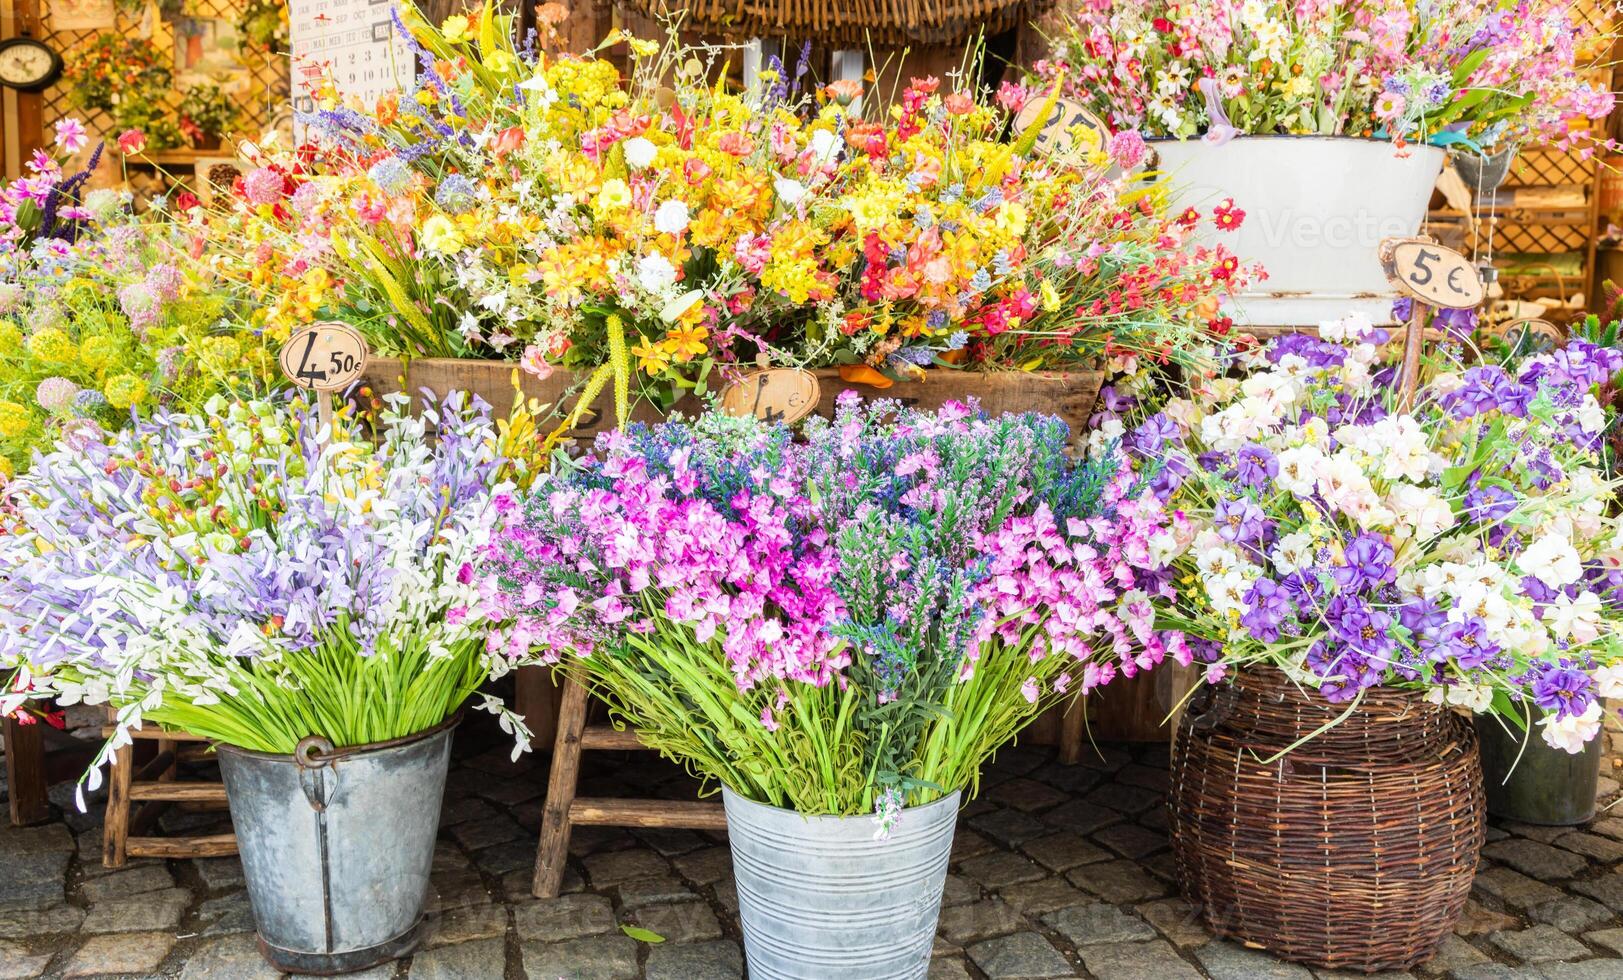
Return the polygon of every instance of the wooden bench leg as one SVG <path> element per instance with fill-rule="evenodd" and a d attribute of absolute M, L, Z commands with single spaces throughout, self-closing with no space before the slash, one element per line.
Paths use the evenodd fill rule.
<path fill-rule="evenodd" d="M 554 898 L 559 894 L 566 865 L 570 832 L 570 811 L 575 798 L 582 751 L 581 734 L 585 726 L 587 707 L 587 689 L 572 678 L 563 682 L 563 696 L 557 720 L 557 730 L 541 827 L 532 892 L 537 898 Z"/>
<path fill-rule="evenodd" d="M 1058 758 L 1059 763 L 1065 765 L 1076 765 L 1082 757 L 1082 745 L 1085 734 L 1085 723 L 1086 717 L 1082 695 L 1077 694 L 1067 704 L 1062 718 Z"/>
<path fill-rule="evenodd" d="M 4 720 L 5 762 L 9 801 L 9 814 L 12 825 L 20 826 L 41 823 L 49 819 L 44 739 L 41 722 L 23 726 L 12 716 Z"/>
<path fill-rule="evenodd" d="M 108 794 L 104 815 L 104 866 L 110 868 L 122 867 L 126 864 L 131 805 L 130 788 L 134 773 L 134 749 L 131 743 L 114 751 L 107 777 Z"/>

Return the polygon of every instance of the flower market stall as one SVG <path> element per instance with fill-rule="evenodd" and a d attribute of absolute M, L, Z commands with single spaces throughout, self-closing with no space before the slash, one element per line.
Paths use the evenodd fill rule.
<path fill-rule="evenodd" d="M 8 768 L 45 725 L 95 749 L 86 768 L 21 815 L 73 825 L 64 858 L 54 830 L 1 839 L 0 975 L 228 975 L 406 970 L 414 975 L 819 978 L 965 976 L 1245 976 L 1297 970 L 1465 970 L 1479 923 L 1506 964 L 1564 958 L 1622 970 L 1601 927 L 1622 913 L 1623 847 L 1596 814 L 1609 726 L 1622 733 L 1623 517 L 1618 502 L 1623 323 L 1504 329 L 1482 317 L 1492 277 L 1419 224 L 1446 154 L 1465 173 L 1521 146 L 1614 150 L 1592 125 L 1613 103 L 1587 72 L 1613 37 L 1541 3 L 1170 4 L 1063 4 L 1048 21 L 1053 50 L 1003 66 L 981 45 L 938 73 L 821 71 L 756 42 L 817 10 L 703 3 L 661 37 L 634 19 L 581 43 L 597 5 L 369 10 L 290 10 L 292 44 L 325 49 L 252 138 L 205 147 L 245 106 L 224 81 L 187 88 L 173 129 L 231 164 L 210 190 L 140 195 L 97 174 L 135 167 L 173 134 L 140 93 L 167 83 L 151 32 L 106 32 L 75 50 L 75 104 L 116 120 L 62 116 L 0 194 L 0 673 Z M 934 26 L 904 17 L 885 41 L 1015 26 L 1048 5 L 963 4 Z M 210 29 L 188 5 L 150 8 L 190 68 L 215 64 Z M 1115 710 L 1160 741 L 1126 748 L 1086 724 Z M 233 30 L 274 47 L 282 10 L 255 4 Z M 825 18 L 822 44 L 848 44 L 863 22 Z M 107 14 L 87 0 L 62 8 L 63 29 Z"/>

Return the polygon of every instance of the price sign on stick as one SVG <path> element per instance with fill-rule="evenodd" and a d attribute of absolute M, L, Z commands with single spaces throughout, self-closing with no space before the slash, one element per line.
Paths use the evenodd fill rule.
<path fill-rule="evenodd" d="M 802 369 L 770 369 L 753 373 L 725 387 L 721 395 L 721 407 L 726 413 L 737 416 L 752 415 L 764 420 L 792 423 L 805 417 L 815 409 L 820 397 L 820 386 L 815 376 Z"/>
<path fill-rule="evenodd" d="M 1066 98 L 1055 99 L 1048 117 L 1036 138 L 1035 149 L 1044 153 L 1062 155 L 1070 151 L 1075 143 L 1074 130 L 1079 125 L 1098 133 L 1101 148 L 1108 138 L 1108 129 L 1099 117 L 1079 102 Z M 1016 118 L 1013 129 L 1015 134 L 1023 134 L 1036 122 L 1047 100 L 1034 98 L 1028 101 Z"/>
<path fill-rule="evenodd" d="M 1426 237 L 1384 239 L 1379 247 L 1378 256 L 1389 282 L 1413 301 L 1411 314 L 1406 326 L 1404 354 L 1400 382 L 1400 404 L 1405 411 L 1411 407 L 1417 390 L 1427 307 L 1469 309 L 1480 305 L 1485 297 L 1485 287 L 1475 267 L 1461 254 Z"/>
<path fill-rule="evenodd" d="M 319 420 L 323 426 L 331 426 L 332 408 L 327 393 L 342 390 L 360 379 L 366 366 L 368 351 L 363 337 L 352 327 L 344 323 L 328 321 L 314 323 L 294 331 L 279 353 L 279 362 L 283 372 L 295 385 L 318 392 L 318 406 Z"/>

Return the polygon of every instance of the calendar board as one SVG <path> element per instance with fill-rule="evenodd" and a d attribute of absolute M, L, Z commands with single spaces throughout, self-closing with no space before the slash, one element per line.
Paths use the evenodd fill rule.
<path fill-rule="evenodd" d="M 312 93 L 325 75 L 333 79 L 340 95 L 370 105 L 381 95 L 408 87 L 414 69 L 410 49 L 396 30 L 391 18 L 392 0 L 290 0 L 293 106 L 298 113 L 313 110 Z"/>

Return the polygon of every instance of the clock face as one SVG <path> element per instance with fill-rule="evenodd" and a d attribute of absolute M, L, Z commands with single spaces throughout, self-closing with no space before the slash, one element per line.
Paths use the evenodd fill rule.
<path fill-rule="evenodd" d="M 60 61 L 52 51 L 41 43 L 27 39 L 15 39 L 0 48 L 0 83 L 16 88 L 26 89 L 46 86 L 54 80 L 60 69 Z"/>

